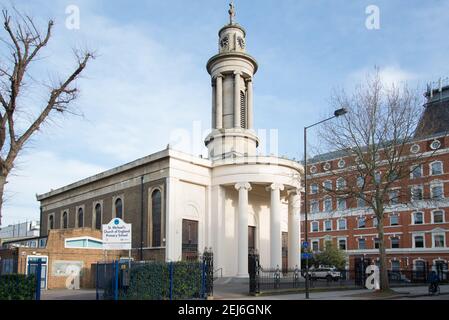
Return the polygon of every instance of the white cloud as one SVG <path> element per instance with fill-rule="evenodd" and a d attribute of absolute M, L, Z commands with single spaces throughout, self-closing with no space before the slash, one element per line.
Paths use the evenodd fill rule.
<path fill-rule="evenodd" d="M 405 70 L 398 66 L 394 65 L 388 65 L 390 66 L 379 67 L 379 73 L 380 77 L 383 83 L 387 88 L 393 85 L 402 85 L 409 82 L 420 78 L 418 74 Z M 365 82 L 367 75 L 372 75 L 375 71 L 375 69 L 371 67 L 367 67 L 355 71 L 349 74 L 346 83 L 352 87 L 353 85 L 361 82 Z"/>

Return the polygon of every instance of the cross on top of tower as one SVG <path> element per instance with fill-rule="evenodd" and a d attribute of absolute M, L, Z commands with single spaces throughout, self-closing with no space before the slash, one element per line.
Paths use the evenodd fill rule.
<path fill-rule="evenodd" d="M 230 8 L 228 12 L 230 17 L 230 23 L 231 25 L 234 24 L 235 20 L 234 22 L 235 16 L 235 8 L 234 1 L 231 1 L 229 5 Z"/>

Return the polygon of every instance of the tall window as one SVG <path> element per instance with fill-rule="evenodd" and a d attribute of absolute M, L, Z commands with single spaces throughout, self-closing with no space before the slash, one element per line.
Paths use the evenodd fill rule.
<path fill-rule="evenodd" d="M 115 202 L 115 216 L 118 218 L 123 219 L 123 203 L 121 199 L 122 198 L 117 198 Z"/>
<path fill-rule="evenodd" d="M 433 219 L 433 223 L 444 223 L 444 212 L 440 210 L 437 210 L 432 212 Z"/>
<path fill-rule="evenodd" d="M 441 248 L 445 247 L 445 238 L 444 234 L 437 234 L 433 235 L 433 247 L 437 248 Z"/>
<path fill-rule="evenodd" d="M 339 219 L 338 222 L 338 230 L 346 230 L 347 226 L 346 221 L 346 219 Z"/>
<path fill-rule="evenodd" d="M 413 212 L 414 224 L 423 224 L 424 222 L 424 216 L 422 212 L 415 212 L 414 214 Z"/>
<path fill-rule="evenodd" d="M 319 241 L 317 240 L 313 241 L 312 242 L 312 251 L 315 252 L 319 251 Z"/>
<path fill-rule="evenodd" d="M 420 165 L 418 165 L 411 168 L 410 178 L 413 179 L 421 178 L 423 174 L 422 171 L 422 166 Z"/>
<path fill-rule="evenodd" d="M 431 186 L 431 195 L 432 199 L 437 200 L 439 200 L 443 198 L 443 185 L 438 185 L 440 184 Z"/>
<path fill-rule="evenodd" d="M 152 200 L 152 246 L 155 247 L 161 247 L 161 232 L 162 228 L 161 221 L 162 223 L 161 210 L 161 193 L 159 190 L 155 190 L 152 194 L 151 198 Z"/>
<path fill-rule="evenodd" d="M 241 120 L 241 128 L 246 128 L 247 123 L 246 118 L 247 118 L 246 109 L 246 103 L 245 94 L 242 90 L 240 93 L 240 102 Z"/>
<path fill-rule="evenodd" d="M 101 230 L 102 220 L 102 209 L 100 204 L 98 203 L 95 207 L 95 227 L 97 230 Z"/>
<path fill-rule="evenodd" d="M 363 187 L 365 182 L 364 177 L 360 176 L 357 178 L 357 185 L 360 189 L 361 188 Z"/>
<path fill-rule="evenodd" d="M 390 205 L 395 205 L 399 203 L 399 191 L 397 190 L 392 190 L 394 191 L 390 191 L 389 194 Z"/>
<path fill-rule="evenodd" d="M 424 248 L 424 237 L 421 235 L 415 235 L 414 238 L 414 247 L 417 248 Z"/>
<path fill-rule="evenodd" d="M 365 228 L 366 226 L 366 221 L 365 217 L 360 217 L 358 220 L 358 228 Z"/>
<path fill-rule="evenodd" d="M 393 226 L 399 225 L 399 216 L 396 214 L 394 214 L 390 216 L 390 225 Z"/>
<path fill-rule="evenodd" d="M 317 221 L 313 221 L 315 222 L 312 222 L 311 226 L 312 232 L 318 232 L 319 230 L 319 223 Z"/>
<path fill-rule="evenodd" d="M 414 186 L 410 188 L 411 192 L 411 199 L 414 201 L 422 200 L 423 198 L 423 187 L 421 186 Z"/>
<path fill-rule="evenodd" d="M 336 186 L 337 190 L 342 190 L 346 188 L 346 182 L 344 178 L 339 178 L 338 180 L 337 178 Z"/>
<path fill-rule="evenodd" d="M 374 238 L 374 247 L 375 249 L 379 249 L 380 243 L 380 239 L 378 238 Z"/>
<path fill-rule="evenodd" d="M 339 239 L 338 243 L 340 251 L 341 250 L 346 250 L 347 246 L 347 242 L 346 239 Z"/>
<path fill-rule="evenodd" d="M 68 227 L 68 215 L 66 211 L 63 212 L 62 221 L 63 229 L 67 229 Z"/>
<path fill-rule="evenodd" d="M 78 211 L 77 219 L 78 223 L 77 227 L 79 228 L 83 228 L 84 224 L 84 213 L 82 208 L 79 208 Z"/>
<path fill-rule="evenodd" d="M 319 212 L 319 202 L 315 200 L 311 200 L 313 201 L 310 201 L 310 211 L 311 213 L 315 213 Z"/>
<path fill-rule="evenodd" d="M 325 231 L 331 231 L 332 229 L 332 221 L 330 220 L 326 220 L 324 223 Z"/>
<path fill-rule="evenodd" d="M 331 180 L 327 180 L 323 182 L 323 186 L 326 191 L 328 190 L 332 190 L 332 182 Z"/>
<path fill-rule="evenodd" d="M 394 272 L 396 272 L 400 271 L 400 261 L 394 260 L 392 261 L 391 262 L 392 271 Z"/>
<path fill-rule="evenodd" d="M 53 215 L 49 215 L 48 220 L 48 229 L 50 230 L 54 229 L 54 217 Z"/>
<path fill-rule="evenodd" d="M 443 165 L 441 161 L 436 161 L 438 162 L 434 162 L 430 165 L 431 169 L 431 175 L 441 175 L 443 172 Z"/>
<path fill-rule="evenodd" d="M 317 194 L 318 192 L 318 184 L 314 183 L 310 185 L 310 193 L 313 194 Z"/>
<path fill-rule="evenodd" d="M 333 208 L 332 207 L 332 198 L 329 197 L 324 200 L 323 210 L 324 209 L 323 211 L 326 212 L 331 212 Z"/>
<path fill-rule="evenodd" d="M 398 237 L 395 237 L 391 238 L 391 248 L 400 248 L 400 239 Z"/>
<path fill-rule="evenodd" d="M 359 249 L 363 250 L 366 249 L 366 240 L 363 238 L 359 238 L 358 241 L 358 245 Z"/>
<path fill-rule="evenodd" d="M 346 199 L 344 198 L 338 198 L 337 200 L 337 204 L 338 210 L 342 211 L 345 210 L 346 210 Z"/>

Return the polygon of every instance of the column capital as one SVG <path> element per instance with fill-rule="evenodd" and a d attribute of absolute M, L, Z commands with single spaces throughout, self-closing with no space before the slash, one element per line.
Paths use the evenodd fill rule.
<path fill-rule="evenodd" d="M 245 78 L 245 81 L 249 83 L 253 81 L 252 77 L 247 77 L 249 78 Z"/>
<path fill-rule="evenodd" d="M 287 189 L 287 192 L 288 196 L 302 195 L 301 194 L 301 189 L 297 188 L 290 188 L 292 189 Z"/>
<path fill-rule="evenodd" d="M 235 184 L 235 189 L 240 191 L 242 188 L 248 191 L 251 191 L 252 189 L 251 185 L 249 184 L 251 183 L 245 182 L 242 182 Z"/>
<path fill-rule="evenodd" d="M 236 75 L 241 76 L 244 74 L 240 71 L 234 71 L 233 75 L 234 73 L 234 76 L 238 76 Z"/>
<path fill-rule="evenodd" d="M 283 191 L 284 189 L 284 185 L 282 184 L 276 183 L 274 183 L 272 184 L 265 189 L 268 191 L 273 191 L 278 190 Z"/>

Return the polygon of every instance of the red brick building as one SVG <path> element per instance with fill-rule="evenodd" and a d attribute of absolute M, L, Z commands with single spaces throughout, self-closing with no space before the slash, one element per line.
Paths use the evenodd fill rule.
<path fill-rule="evenodd" d="M 416 167 L 411 167 L 410 175 L 399 180 L 392 186 L 390 200 L 384 221 L 385 231 L 385 243 L 387 254 L 387 262 L 391 270 L 403 269 L 416 270 L 423 270 L 428 267 L 437 265 L 446 270 L 449 258 L 449 86 L 426 92 L 428 101 L 425 105 L 423 115 L 417 128 L 414 141 L 408 146 L 410 155 L 420 153 L 422 157 Z M 333 174 L 336 170 L 350 170 L 355 159 L 345 156 L 338 151 L 313 157 L 307 166 L 308 182 L 308 219 L 309 243 L 314 252 L 322 250 L 329 242 L 347 252 L 347 268 L 356 268 L 361 259 L 366 263 L 378 261 L 378 235 L 372 210 L 368 208 L 362 200 L 332 196 L 324 190 L 338 188 L 342 185 L 359 183 L 353 171 L 346 179 Z M 306 227 L 302 218 L 302 231 Z"/>

